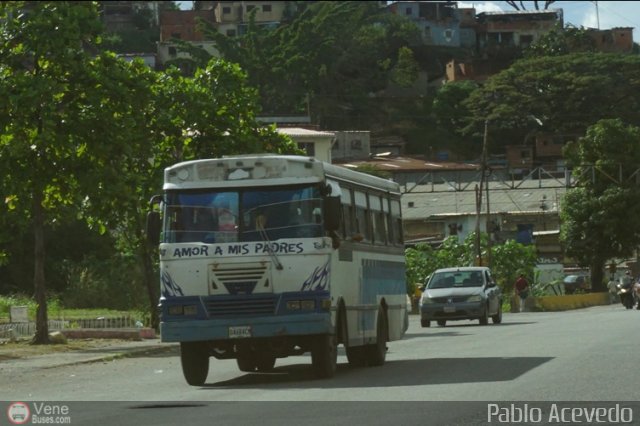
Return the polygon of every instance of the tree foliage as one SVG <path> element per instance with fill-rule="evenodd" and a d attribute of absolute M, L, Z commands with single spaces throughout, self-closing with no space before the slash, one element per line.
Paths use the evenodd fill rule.
<path fill-rule="evenodd" d="M 265 113 L 304 113 L 310 103 L 315 120 L 325 126 L 337 128 L 346 125 L 346 118 L 357 116 L 366 117 L 365 111 L 372 107 L 369 95 L 385 88 L 395 67 L 396 75 L 405 81 L 416 72 L 406 50 L 399 59 L 399 49 L 406 46 L 417 37 L 417 28 L 410 21 L 392 14 L 384 13 L 375 2 L 347 2 L 315 2 L 304 6 L 287 24 L 271 29 L 259 26 L 251 19 L 245 34 L 235 37 L 226 37 L 213 28 L 208 31 L 209 36 L 216 41 L 218 48 L 225 60 L 238 64 L 247 72 L 250 85 L 258 89 L 261 104 Z"/>
<path fill-rule="evenodd" d="M 537 57 L 519 60 L 506 70 L 488 79 L 485 85 L 471 94 L 466 103 L 472 116 L 464 132 L 481 134 L 485 120 L 490 119 L 492 139 L 499 142 L 491 144 L 493 149 L 502 148 L 503 144 L 522 143 L 526 135 L 534 129 L 560 133 L 582 135 L 587 128 L 601 119 L 620 118 L 631 124 L 640 124 L 640 57 L 633 55 L 594 53 L 576 53 L 567 55 Z"/>
<path fill-rule="evenodd" d="M 559 56 L 572 53 L 585 52 L 596 52 L 595 42 L 584 28 L 578 28 L 571 26 L 563 28 L 559 26 L 548 33 L 543 35 L 524 51 L 524 57 Z"/>
<path fill-rule="evenodd" d="M 406 262 L 408 293 L 413 294 L 416 285 L 424 283 L 427 277 L 436 270 L 442 268 L 470 266 L 474 265 L 477 253 L 475 245 L 476 240 L 475 233 L 471 233 L 461 244 L 456 236 L 451 236 L 445 239 L 440 247 L 436 249 L 427 244 L 421 243 L 412 248 L 406 249 Z M 494 277 L 504 291 L 511 292 L 514 281 L 520 272 L 525 273 L 528 277 L 533 277 L 533 269 L 536 263 L 536 254 L 535 247 L 531 245 L 527 246 L 511 240 L 501 245 L 495 245 L 491 247 L 491 268 Z M 486 234 L 481 234 L 481 251 L 485 260 L 487 256 L 488 243 Z"/>
<path fill-rule="evenodd" d="M 70 2 L 13 2 L 0 4 L 0 96 L 4 101 L 0 106 L 0 166 L 5 173 L 0 186 L 2 221 L 11 224 L 8 232 L 0 234 L 1 239 L 11 238 L 10 232 L 33 234 L 34 286 L 38 307 L 36 343 L 45 343 L 48 339 L 46 304 L 47 237 L 58 226 L 80 219 L 100 233 L 108 233 L 117 245 L 116 250 L 123 255 L 122 267 L 134 267 L 129 259 L 138 259 L 139 281 L 131 277 L 132 284 L 145 283 L 149 294 L 150 312 L 155 314 L 157 301 L 157 275 L 154 270 L 153 251 L 144 241 L 144 218 L 149 197 L 160 190 L 163 169 L 176 161 L 238 153 L 277 152 L 298 152 L 292 141 L 271 128 L 265 128 L 255 120 L 257 95 L 246 83 L 246 76 L 237 66 L 221 61 L 213 61 L 189 79 L 172 70 L 157 74 L 139 61 L 127 62 L 108 52 L 97 53 L 102 27 L 94 3 Z M 4 262 L 12 262 L 10 253 L 3 257 Z M 66 271 L 79 271 L 71 266 Z"/>
<path fill-rule="evenodd" d="M 566 194 L 561 212 L 563 223 L 561 236 L 566 246 L 567 254 L 575 258 L 581 265 L 590 267 L 594 286 L 601 288 L 603 284 L 603 266 L 609 259 L 629 257 L 640 243 L 640 223 L 633 214 L 640 202 L 640 189 L 637 184 L 638 166 L 640 162 L 640 127 L 625 125 L 621 119 L 599 121 L 588 129 L 585 137 L 569 145 L 566 149 L 566 155 L 574 170 L 576 176 L 582 177 L 580 187 L 571 190 Z"/>

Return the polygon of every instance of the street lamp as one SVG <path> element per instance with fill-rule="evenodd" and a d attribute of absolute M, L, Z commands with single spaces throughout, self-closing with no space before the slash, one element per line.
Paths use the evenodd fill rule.
<path fill-rule="evenodd" d="M 545 217 L 545 213 L 549 208 L 546 202 L 547 197 L 545 196 L 547 195 L 543 195 L 540 204 L 540 208 L 542 212 L 542 218 L 543 226 L 543 230 L 546 231 L 546 224 Z"/>

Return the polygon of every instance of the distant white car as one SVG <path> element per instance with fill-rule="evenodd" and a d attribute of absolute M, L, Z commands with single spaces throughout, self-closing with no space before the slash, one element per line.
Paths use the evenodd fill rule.
<path fill-rule="evenodd" d="M 436 270 L 424 285 L 420 305 L 421 327 L 429 327 L 431 321 L 437 321 L 438 325 L 445 326 L 448 320 L 479 320 L 480 325 L 487 325 L 489 316 L 495 325 L 502 322 L 502 303 L 503 297 L 501 289 L 496 284 L 488 267 L 460 267 L 458 268 L 448 268 Z"/>

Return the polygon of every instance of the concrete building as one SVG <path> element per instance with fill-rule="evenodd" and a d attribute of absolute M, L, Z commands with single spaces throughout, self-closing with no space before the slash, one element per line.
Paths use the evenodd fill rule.
<path fill-rule="evenodd" d="M 332 132 L 320 131 L 297 127 L 280 127 L 276 130 L 282 134 L 289 136 L 293 141 L 297 143 L 298 147 L 304 150 L 308 156 L 316 157 L 319 160 L 331 163 L 332 162 L 331 153 L 332 144 L 335 138 L 335 134 Z"/>

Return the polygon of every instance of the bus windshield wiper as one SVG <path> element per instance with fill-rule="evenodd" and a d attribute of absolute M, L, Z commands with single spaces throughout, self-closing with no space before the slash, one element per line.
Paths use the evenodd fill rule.
<path fill-rule="evenodd" d="M 273 262 L 278 270 L 282 270 L 283 267 L 277 255 L 272 247 L 271 242 L 265 229 L 262 223 L 258 223 L 257 228 L 262 238 L 267 244 L 267 250 Z"/>

